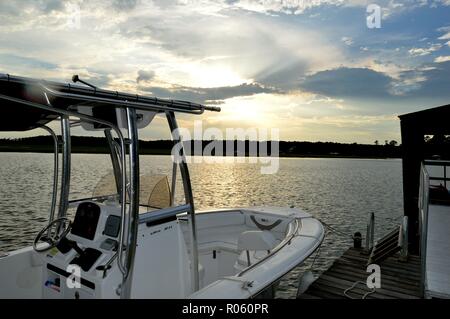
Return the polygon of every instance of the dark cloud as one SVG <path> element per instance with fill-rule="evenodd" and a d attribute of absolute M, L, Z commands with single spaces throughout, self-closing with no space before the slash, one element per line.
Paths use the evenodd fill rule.
<path fill-rule="evenodd" d="M 179 86 L 175 88 L 170 89 L 159 87 L 149 87 L 141 86 L 140 89 L 162 98 L 167 98 L 185 100 L 201 103 L 205 103 L 209 104 L 229 98 L 240 96 L 248 96 L 260 93 L 283 93 L 275 88 L 268 88 L 256 83 L 251 84 L 243 84 L 236 86 L 219 87 L 209 88 L 199 88 Z"/>
<path fill-rule="evenodd" d="M 26 66 L 32 68 L 38 68 L 50 70 L 58 68 L 57 64 L 52 63 L 37 59 L 11 54 L 0 53 L 0 64 L 7 65 L 17 65 Z"/>
<path fill-rule="evenodd" d="M 130 10 L 136 7 L 138 0 L 114 0 L 113 3 L 113 7 L 120 10 Z"/>
<path fill-rule="evenodd" d="M 386 74 L 369 69 L 361 68 L 340 68 L 332 70 L 322 71 L 306 77 L 300 85 L 301 89 L 334 98 L 342 98 L 351 106 L 350 110 L 352 114 L 369 115 L 379 115 L 394 112 L 398 114 L 406 113 L 428 107 L 442 105 L 450 103 L 450 62 L 435 63 L 420 65 L 414 69 L 402 72 L 393 78 Z"/>
<path fill-rule="evenodd" d="M 308 67 L 308 63 L 305 61 L 296 61 L 295 63 L 291 63 L 284 67 L 280 68 L 271 67 L 266 69 L 255 76 L 256 81 L 265 85 L 282 88 L 287 90 L 292 89 L 298 88 L 301 79 L 304 75 Z"/>
<path fill-rule="evenodd" d="M 164 9 L 168 8 L 177 4 L 179 2 L 176 0 L 153 0 L 153 3 L 159 7 Z"/>
<path fill-rule="evenodd" d="M 416 97 L 431 97 L 429 98 L 443 97 L 450 98 L 450 61 L 446 62 L 440 63 L 435 63 L 429 68 L 421 72 L 421 74 L 426 80 L 420 83 L 419 88 L 416 90 L 409 93 Z"/>
<path fill-rule="evenodd" d="M 53 11 L 64 11 L 65 9 L 64 1 L 58 0 L 23 0 L 19 1 L 0 1 L 0 15 L 5 17 L 10 16 L 19 16 L 24 15 L 27 11 L 32 9 L 40 11 L 44 13 L 49 13 Z"/>
<path fill-rule="evenodd" d="M 138 70 L 138 75 L 136 79 L 136 82 L 139 83 L 142 81 L 148 81 L 152 80 L 155 76 L 155 72 L 153 71 Z"/>
<path fill-rule="evenodd" d="M 41 7 L 44 12 L 59 11 L 65 10 L 64 9 L 63 1 L 57 0 L 45 0 L 47 1 L 42 1 Z"/>
<path fill-rule="evenodd" d="M 342 67 L 337 69 L 322 71 L 306 77 L 301 84 L 302 88 L 308 91 L 334 97 L 371 97 L 378 98 L 390 95 L 390 90 L 392 82 L 392 78 L 382 73 L 366 68 L 350 68 Z"/>

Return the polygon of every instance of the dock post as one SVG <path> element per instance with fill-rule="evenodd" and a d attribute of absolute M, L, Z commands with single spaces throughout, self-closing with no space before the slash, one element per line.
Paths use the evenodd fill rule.
<path fill-rule="evenodd" d="M 356 232 L 353 236 L 354 244 L 354 248 L 359 249 L 361 248 L 362 244 L 362 236 L 360 232 Z"/>
<path fill-rule="evenodd" d="M 370 249 L 372 249 L 374 242 L 374 227 L 375 221 L 374 212 L 370 212 L 369 215 L 367 227 L 366 236 L 366 251 L 370 251 Z"/>
<path fill-rule="evenodd" d="M 407 261 L 408 257 L 408 216 L 403 216 L 402 223 L 399 236 L 400 236 L 399 241 L 401 244 L 401 248 L 399 260 L 403 261 Z"/>

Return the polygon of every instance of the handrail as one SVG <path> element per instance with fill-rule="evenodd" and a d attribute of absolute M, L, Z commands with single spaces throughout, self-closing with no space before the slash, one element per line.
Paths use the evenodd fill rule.
<path fill-rule="evenodd" d="M 419 216 L 420 238 L 420 244 L 421 266 L 421 291 L 423 297 L 426 290 L 427 281 L 426 283 L 426 264 L 427 244 L 428 222 L 429 195 L 429 175 L 425 166 L 425 162 L 421 164 L 420 177 L 419 200 Z"/>
<path fill-rule="evenodd" d="M 450 161 L 436 160 L 424 160 L 423 163 L 423 165 L 434 166 L 441 166 L 443 169 L 443 177 L 430 176 L 428 172 L 428 180 L 444 181 L 444 187 L 448 188 L 447 187 L 447 181 L 450 181 L 450 178 L 447 177 L 447 167 L 450 167 Z"/>
<path fill-rule="evenodd" d="M 54 173 L 53 188 L 51 206 L 49 220 L 49 222 L 52 222 L 54 218 L 56 208 L 57 200 L 59 167 L 58 169 L 59 161 L 59 147 L 58 138 L 55 133 L 52 129 L 45 125 L 43 125 L 39 128 L 41 128 L 48 132 L 52 137 L 54 144 Z M 49 231 L 50 233 L 50 228 Z"/>
<path fill-rule="evenodd" d="M 60 197 L 59 210 L 57 218 L 61 218 L 66 217 L 67 213 L 69 196 L 70 190 L 71 166 L 71 155 L 70 157 L 71 150 L 70 127 L 69 115 L 62 115 L 61 118 L 62 149 L 62 157 L 61 178 Z M 52 106 L 47 98 L 45 94 L 48 106 Z"/>
<path fill-rule="evenodd" d="M 99 202 L 104 202 L 104 201 L 113 199 L 117 200 L 117 196 L 118 198 L 119 194 L 111 194 L 109 195 L 105 195 L 90 197 L 86 197 L 77 199 L 69 200 L 69 207 L 73 207 L 76 204 L 80 202 L 88 201 Z"/>
<path fill-rule="evenodd" d="M 179 164 L 179 166 L 183 184 L 185 199 L 186 203 L 190 205 L 189 214 L 189 219 L 191 231 L 190 233 L 191 237 L 192 265 L 192 278 L 194 291 L 199 290 L 199 260 L 198 253 L 197 236 L 195 212 L 195 208 L 189 172 L 182 143 L 181 137 L 179 133 L 177 121 L 173 112 L 166 112 L 166 117 L 170 128 L 173 141 L 181 144 L 181 148 L 178 154 L 173 154 L 173 161 Z"/>
<path fill-rule="evenodd" d="M 121 179 L 120 174 L 121 168 L 119 162 L 118 155 L 116 151 L 116 145 L 111 133 L 111 129 L 104 129 L 104 134 L 107 140 L 110 150 L 110 157 L 112 164 L 116 186 L 117 193 L 121 193 Z"/>
<path fill-rule="evenodd" d="M 424 165 L 437 166 L 450 166 L 450 161 L 440 160 L 424 160 L 423 163 Z"/>
<path fill-rule="evenodd" d="M 140 184 L 139 179 L 139 165 L 138 142 L 138 132 L 136 122 L 136 110 L 132 108 L 126 108 L 128 132 L 129 143 L 127 143 L 129 147 L 128 149 L 130 165 L 130 186 L 127 224 L 128 228 L 128 232 L 126 234 L 126 263 L 125 267 L 126 271 L 123 275 L 120 296 L 123 299 L 127 299 L 131 298 L 131 293 L 135 256 L 136 252 L 139 215 L 139 188 Z M 119 244 L 118 257 L 118 261 L 123 267 L 123 247 L 122 243 L 124 238 L 122 233 L 122 239 Z M 121 230 L 123 230 L 125 225 L 124 218 L 120 221 L 122 225 Z M 125 201 L 121 204 L 125 206 Z M 123 194 L 125 189 L 124 188 L 122 192 Z"/>
<path fill-rule="evenodd" d="M 288 236 L 285 238 L 273 249 L 266 256 L 255 263 L 251 265 L 244 269 L 235 276 L 237 277 L 241 277 L 246 273 L 262 263 L 273 256 L 288 244 L 289 244 L 294 237 L 298 235 L 298 231 L 300 227 L 299 220 L 299 218 L 295 218 L 288 226 Z"/>
<path fill-rule="evenodd" d="M 181 205 L 179 206 L 166 208 L 157 210 L 158 211 L 144 213 L 139 215 L 139 224 L 153 222 L 157 221 L 177 215 L 177 214 L 189 212 L 191 209 L 191 205 L 189 204 L 184 204 L 186 205 Z"/>
<path fill-rule="evenodd" d="M 172 167 L 172 175 L 171 188 L 171 192 L 170 205 L 174 205 L 175 201 L 176 191 L 177 170 L 177 163 L 175 162 L 173 162 Z"/>

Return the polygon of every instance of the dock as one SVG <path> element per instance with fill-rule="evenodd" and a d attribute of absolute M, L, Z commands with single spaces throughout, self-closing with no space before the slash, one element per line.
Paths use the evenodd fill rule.
<path fill-rule="evenodd" d="M 363 249 L 351 247 L 341 257 L 335 260 L 333 264 L 314 281 L 303 294 L 300 295 L 296 298 L 303 299 L 362 299 L 364 295 L 373 290 L 368 288 L 366 284 L 366 280 L 370 273 L 366 272 L 367 268 L 368 255 Z M 407 261 L 399 261 L 399 252 L 377 263 L 380 267 L 381 273 L 381 288 L 375 288 L 373 293 L 368 294 L 365 299 L 417 299 L 422 298 L 420 289 L 421 277 L 421 268 L 420 257 L 415 255 L 409 255 Z M 354 289 L 349 290 L 354 284 Z M 356 281 L 361 283 L 355 285 Z"/>

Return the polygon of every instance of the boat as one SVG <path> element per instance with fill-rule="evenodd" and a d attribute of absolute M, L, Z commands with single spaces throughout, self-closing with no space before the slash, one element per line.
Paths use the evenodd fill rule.
<path fill-rule="evenodd" d="M 263 297 L 286 274 L 313 254 L 323 241 L 324 229 L 320 221 L 302 210 L 294 207 L 239 207 L 196 212 L 186 156 L 177 127 L 176 113 L 200 115 L 206 111 L 217 112 L 221 108 L 184 101 L 163 99 L 101 89 L 74 76 L 71 84 L 0 74 L 0 131 L 28 131 L 41 128 L 50 134 L 54 141 L 54 171 L 51 203 L 47 225 L 37 233 L 32 246 L 0 254 L 0 298 L 86 299 L 103 298 L 113 299 L 142 298 L 224 298 L 231 299 Z M 100 181 L 90 198 L 70 199 L 71 182 L 71 130 L 74 126 L 103 133 L 109 148 L 113 173 Z M 147 127 L 157 115 L 167 120 L 174 144 L 181 145 L 176 153 L 172 153 L 172 176 L 147 176 L 140 171 L 139 142 L 139 130 Z M 175 202 L 177 184 L 182 185 L 183 203 Z M 52 129 L 50 123 L 57 123 L 61 129 L 59 135 Z"/>

